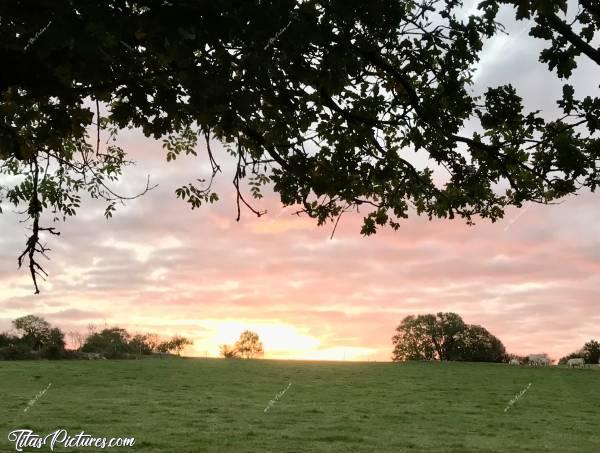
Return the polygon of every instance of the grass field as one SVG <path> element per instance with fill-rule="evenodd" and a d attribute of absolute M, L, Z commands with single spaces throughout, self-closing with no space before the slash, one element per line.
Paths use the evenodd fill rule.
<path fill-rule="evenodd" d="M 68 449 L 58 447 L 59 451 L 223 452 L 426 452 L 430 453 L 505 452 L 600 452 L 600 371 L 591 369 L 526 368 L 495 364 L 440 363 L 335 363 L 199 359 L 118 361 L 0 362 L 1 405 L 0 410 L 0 450 L 15 451 L 7 436 L 13 429 L 28 428 L 42 435 L 64 427 L 72 436 L 82 431 L 100 437 L 136 437 L 135 447 L 99 450 L 92 448 Z M 28 402 L 50 383 L 52 387 L 25 413 Z M 530 383 L 531 387 L 506 413 L 505 406 Z M 268 402 L 287 387 L 286 393 L 265 412 Z"/>

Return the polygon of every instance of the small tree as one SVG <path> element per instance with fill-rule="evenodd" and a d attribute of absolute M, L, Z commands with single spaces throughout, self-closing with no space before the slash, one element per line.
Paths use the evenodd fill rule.
<path fill-rule="evenodd" d="M 192 340 L 185 337 L 176 335 L 170 341 L 170 350 L 174 351 L 179 356 L 185 347 L 193 344 Z"/>
<path fill-rule="evenodd" d="M 118 354 L 127 353 L 129 350 L 129 333 L 124 329 L 116 327 L 104 329 L 99 333 L 96 333 L 89 336 L 81 350 L 85 352 L 103 353 L 109 356 L 117 356 Z"/>
<path fill-rule="evenodd" d="M 392 339 L 394 346 L 392 360 L 396 361 L 415 360 L 454 360 L 458 357 L 461 335 L 467 326 L 458 314 L 450 312 L 438 312 L 440 313 L 405 317 L 396 330 L 397 334 Z"/>
<path fill-rule="evenodd" d="M 169 352 L 170 348 L 170 340 L 166 340 L 159 343 L 156 348 L 157 352 L 164 353 L 165 353 Z"/>
<path fill-rule="evenodd" d="M 147 346 L 150 350 L 150 352 L 158 351 L 157 350 L 157 348 L 160 343 L 160 340 L 157 334 L 151 333 L 146 333 L 145 336 L 145 341 Z"/>
<path fill-rule="evenodd" d="M 69 331 L 67 335 L 72 346 L 74 350 L 78 351 L 82 348 L 85 343 L 86 339 L 86 336 L 80 332 L 76 331 Z"/>
<path fill-rule="evenodd" d="M 59 359 L 64 357 L 65 352 L 65 348 L 64 333 L 58 328 L 51 328 L 48 337 L 47 341 L 44 345 L 42 351 L 42 357 L 49 359 Z"/>
<path fill-rule="evenodd" d="M 436 352 L 432 343 L 431 338 L 428 332 L 425 316 L 416 317 L 411 315 L 404 318 L 396 330 L 396 334 L 392 339 L 394 347 L 392 358 L 393 361 L 426 360 L 431 360 L 435 358 Z"/>
<path fill-rule="evenodd" d="M 90 322 L 87 327 L 88 331 L 88 337 L 98 332 L 98 329 L 94 322 Z"/>
<path fill-rule="evenodd" d="M 484 328 L 477 325 L 467 325 L 460 338 L 459 345 L 459 351 L 458 360 L 476 362 L 501 362 L 506 361 L 507 354 L 504 346 L 501 341 Z"/>
<path fill-rule="evenodd" d="M 175 352 L 178 356 L 186 346 L 194 344 L 192 340 L 182 336 L 177 335 L 172 338 L 164 341 L 158 344 L 157 349 L 160 352 L 166 353 L 169 352 Z"/>
<path fill-rule="evenodd" d="M 450 360 L 500 362 L 507 359 L 505 348 L 501 341 L 481 326 L 466 324 L 458 314 L 450 312 L 438 312 L 440 313 L 405 317 L 397 328 L 392 340 L 394 346 L 392 361 L 423 360 Z"/>
<path fill-rule="evenodd" d="M 4 333 L 0 333 L 0 348 L 5 347 L 10 347 L 16 345 L 19 341 L 20 339 L 16 336 L 6 332 Z"/>
<path fill-rule="evenodd" d="M 142 355 L 146 355 L 152 353 L 152 348 L 148 345 L 147 340 L 147 335 L 137 334 L 129 341 L 129 348 L 131 353 Z"/>
<path fill-rule="evenodd" d="M 259 338 L 258 334 L 254 332 L 250 331 L 244 331 L 240 336 L 239 340 L 235 343 L 234 349 L 238 351 L 241 357 L 248 359 L 259 357 L 264 355 L 264 351 L 262 343 Z"/>
<path fill-rule="evenodd" d="M 240 353 L 235 348 L 225 344 L 224 344 L 220 346 L 220 355 L 225 358 L 240 358 Z"/>
<path fill-rule="evenodd" d="M 587 363 L 590 363 L 594 364 L 599 363 L 600 359 L 600 342 L 595 340 L 591 340 L 585 344 L 582 350 L 585 355 L 585 360 L 586 358 Z"/>
<path fill-rule="evenodd" d="M 48 342 L 51 328 L 50 324 L 42 318 L 34 315 L 28 315 L 15 319 L 12 323 L 14 327 L 17 331 L 22 332 L 22 342 L 30 346 L 31 349 L 40 351 L 44 345 Z"/>

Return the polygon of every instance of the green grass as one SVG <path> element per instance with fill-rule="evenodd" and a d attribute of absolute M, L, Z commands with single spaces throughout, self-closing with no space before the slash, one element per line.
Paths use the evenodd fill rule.
<path fill-rule="evenodd" d="M 64 427 L 72 436 L 81 431 L 100 437 L 136 437 L 135 448 L 103 450 L 188 453 L 205 452 L 388 452 L 467 453 L 549 452 L 574 453 L 600 452 L 600 371 L 592 369 L 525 368 L 494 364 L 436 363 L 334 363 L 200 359 L 130 361 L 0 362 L 0 449 L 15 450 L 7 439 L 8 431 L 27 427 L 42 435 Z M 292 381 L 292 386 L 268 412 L 263 412 L 269 401 Z M 51 382 L 52 386 L 27 413 L 23 412 L 28 402 Z M 532 387 L 505 413 L 507 403 L 531 381 Z M 92 451 L 86 448 L 68 451 Z"/>

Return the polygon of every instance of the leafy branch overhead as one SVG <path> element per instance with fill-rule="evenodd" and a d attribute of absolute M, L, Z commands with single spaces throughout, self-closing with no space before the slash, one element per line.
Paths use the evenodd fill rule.
<path fill-rule="evenodd" d="M 431 217 L 499 220 L 507 206 L 520 206 L 526 201 L 548 203 L 587 187 L 594 191 L 598 183 L 600 98 L 579 98 L 572 85 L 566 84 L 558 103 L 562 116 L 548 119 L 535 110 L 527 111 L 514 86 L 489 87 L 480 98 L 472 95 L 473 74 L 485 41 L 504 29 L 495 19 L 501 4 L 513 5 L 516 20 L 533 19 L 530 35 L 549 43 L 538 57 L 560 79 L 570 78 L 580 56 L 600 65 L 600 52 L 596 47 L 600 17 L 597 1 L 579 0 L 578 11 L 569 11 L 563 0 L 524 1 L 490 0 L 481 2 L 477 16 L 463 17 L 459 0 L 403 1 L 363 0 L 302 1 L 292 0 L 223 2 L 142 0 L 81 3 L 61 1 L 32 6 L 31 2 L 1 2 L 0 25 L 0 169 L 18 183 L 0 187 L 0 199 L 22 208 L 33 228 L 20 264 L 27 258 L 37 291 L 37 277 L 46 275 L 36 258 L 47 251 L 39 232 L 55 230 L 42 224 L 75 215 L 84 194 L 107 201 L 107 218 L 127 197 L 111 188 L 129 162 L 124 150 L 113 144 L 119 130 L 139 127 L 147 136 L 162 140 L 168 161 L 203 150 L 212 168 L 211 179 L 182 184 L 175 194 L 195 207 L 218 201 L 211 184 L 221 171 L 220 158 L 211 148 L 211 141 L 220 141 L 236 161 L 234 180 L 239 219 L 242 205 L 260 216 L 250 201 L 261 198 L 263 188 L 270 184 L 285 205 L 296 205 L 320 224 L 338 220 L 346 210 L 365 208 L 362 234 L 372 234 L 385 224 L 397 229 L 410 212 Z M 417 166 L 416 153 L 427 155 L 429 166 Z M 474 133 L 465 133 L 465 123 L 477 126 Z M 433 172 L 447 172 L 442 182 Z M 243 181 L 247 180 L 250 196 L 245 195 Z M 141 193 L 152 189 L 149 180 Z"/>

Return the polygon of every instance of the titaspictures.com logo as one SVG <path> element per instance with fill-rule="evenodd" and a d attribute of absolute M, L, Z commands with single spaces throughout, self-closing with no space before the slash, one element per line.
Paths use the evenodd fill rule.
<path fill-rule="evenodd" d="M 118 447 L 133 447 L 135 443 L 135 438 L 131 437 L 95 437 L 82 431 L 78 434 L 71 436 L 66 429 L 59 429 L 44 436 L 40 435 L 29 429 L 19 429 L 11 431 L 8 435 L 9 442 L 13 442 L 16 451 L 21 452 L 25 448 L 32 448 L 39 449 L 47 447 L 52 451 L 59 446 L 66 448 L 95 448 L 102 449 Z"/>

